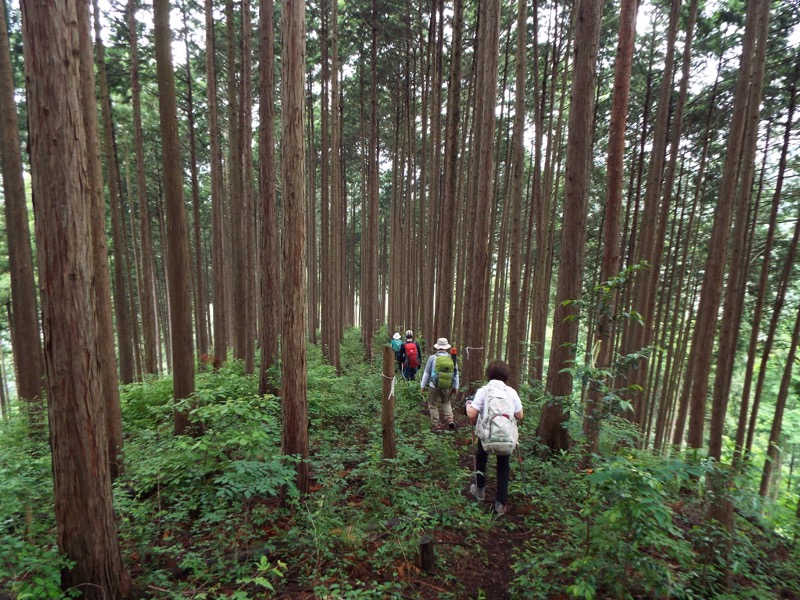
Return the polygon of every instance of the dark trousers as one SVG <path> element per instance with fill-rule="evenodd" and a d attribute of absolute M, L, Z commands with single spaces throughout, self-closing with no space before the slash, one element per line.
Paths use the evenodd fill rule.
<path fill-rule="evenodd" d="M 496 502 L 503 504 L 507 504 L 508 488 L 510 468 L 510 456 L 496 456 L 497 461 L 496 472 L 497 481 Z M 477 487 L 483 489 L 486 484 L 486 471 L 488 455 L 484 450 L 480 440 L 478 440 L 478 444 L 476 456 L 476 471 Z"/>
<path fill-rule="evenodd" d="M 403 366 L 402 370 L 403 376 L 405 380 L 410 381 L 415 379 L 418 368 L 414 368 L 407 366 Z"/>

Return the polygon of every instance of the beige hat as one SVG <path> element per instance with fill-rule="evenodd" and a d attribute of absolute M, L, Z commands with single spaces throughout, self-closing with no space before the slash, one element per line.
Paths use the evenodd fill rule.
<path fill-rule="evenodd" d="M 393 339 L 401 339 L 401 335 L 400 334 L 396 332 L 393 336 Z"/>
<path fill-rule="evenodd" d="M 434 344 L 434 348 L 438 350 L 446 350 L 450 348 L 451 347 L 447 339 L 442 337 L 436 340 L 438 341 Z"/>

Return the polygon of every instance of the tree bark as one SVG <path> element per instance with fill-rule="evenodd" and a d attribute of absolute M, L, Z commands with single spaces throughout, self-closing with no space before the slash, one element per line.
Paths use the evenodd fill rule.
<path fill-rule="evenodd" d="M 372 341 L 380 319 L 380 312 L 378 267 L 379 253 L 379 176 L 378 169 L 379 147 L 378 120 L 377 75 L 377 47 L 378 25 L 377 0 L 372 0 L 371 43 L 370 130 L 368 145 L 368 177 L 366 205 L 366 243 L 362 248 L 362 269 L 364 269 L 364 277 L 362 295 L 362 340 L 365 347 L 367 360 L 371 361 L 373 356 Z"/>
<path fill-rule="evenodd" d="M 71 0 L 30 1 L 22 5 L 33 192 L 36 199 L 36 231 L 42 300 L 45 358 L 54 484 L 54 506 L 59 551 L 76 564 L 62 572 L 62 589 L 80 589 L 87 599 L 133 597 L 132 583 L 122 561 L 113 509 L 104 392 L 103 368 L 115 369 L 113 362 L 100 362 L 106 349 L 101 340 L 96 311 L 107 310 L 110 321 L 110 306 L 97 302 L 92 224 L 94 205 L 85 198 L 100 198 L 98 169 L 91 168 L 92 150 L 100 145 L 96 129 L 87 129 L 84 108 L 95 104 L 88 3 Z"/>
<path fill-rule="evenodd" d="M 296 455 L 301 459 L 297 464 L 297 487 L 304 495 L 308 490 L 309 467 L 308 462 L 308 416 L 306 366 L 304 262 L 306 219 L 303 124 L 305 52 L 305 5 L 301 2 L 283 0 L 282 13 L 282 125 L 282 193 L 284 212 L 283 258 L 284 270 L 284 305 L 282 335 L 283 436 L 283 453 L 289 455 Z"/>
<path fill-rule="evenodd" d="M 542 442 L 553 450 L 566 450 L 569 442 L 568 432 L 562 425 L 568 414 L 563 414 L 562 401 L 571 397 L 573 384 L 571 373 L 561 371 L 574 360 L 577 340 L 577 311 L 574 305 L 564 306 L 564 301 L 580 299 L 586 234 L 586 216 L 589 186 L 594 106 L 595 72 L 603 0 L 578 0 L 576 5 L 575 60 L 570 102 L 565 195 L 559 271 L 557 286 L 555 311 L 546 390 L 553 398 L 543 409 L 537 432 Z"/>
<path fill-rule="evenodd" d="M 449 226 L 442 228 L 438 261 L 436 303 L 434 315 L 432 340 L 438 337 L 453 338 L 453 290 L 455 251 L 455 233 L 459 224 L 453 220 L 456 213 L 457 176 L 458 170 L 459 140 L 461 89 L 461 60 L 463 51 L 462 42 L 464 21 L 462 0 L 454 0 L 453 9 L 453 36 L 449 74 L 444 156 L 443 183 L 439 220 L 445 219 Z"/>
<path fill-rule="evenodd" d="M 191 177 L 194 243 L 194 278 L 195 334 L 197 342 L 197 358 L 208 352 L 209 343 L 207 337 L 205 280 L 203 266 L 203 252 L 198 173 L 194 110 L 193 83 L 191 64 L 191 55 L 189 41 L 186 6 L 183 10 L 184 28 L 184 40 L 186 53 L 187 101 L 186 112 L 189 137 L 190 160 L 189 164 Z"/>
<path fill-rule="evenodd" d="M 144 138 L 142 128 L 140 83 L 139 78 L 138 43 L 136 12 L 137 0 L 129 0 L 128 11 L 128 21 L 130 36 L 131 86 L 136 164 L 141 258 L 141 279 L 139 283 L 140 305 L 144 343 L 144 373 L 155 374 L 159 371 L 158 351 L 159 345 L 155 276 L 154 271 L 155 265 L 150 224 L 151 219 L 148 205 L 144 158 Z"/>
<path fill-rule="evenodd" d="M 167 283 L 169 290 L 171 325 L 171 350 L 173 369 L 173 394 L 176 401 L 190 397 L 195 391 L 194 378 L 190 268 L 187 221 L 184 201 L 174 75 L 171 50 L 171 32 L 169 26 L 169 0 L 154 0 L 155 39 L 161 130 L 162 157 L 164 172 L 168 243 L 167 266 Z M 175 411 L 175 435 L 185 434 L 189 424 L 187 412 Z"/>
<path fill-rule="evenodd" d="M 254 259 L 256 252 L 254 239 L 255 225 L 252 138 L 252 58 L 251 44 L 252 32 L 250 10 L 250 0 L 242 0 L 242 62 L 240 86 L 241 96 L 240 125 L 239 129 L 242 167 L 241 238 L 242 254 L 242 272 L 244 299 L 244 327 L 243 331 L 244 359 L 244 372 L 249 375 L 254 373 L 255 365 L 255 340 L 257 336 L 258 318 L 255 296 L 255 275 L 256 263 Z"/>
<path fill-rule="evenodd" d="M 759 491 L 760 497 L 766 497 L 769 493 L 774 474 L 780 467 L 776 468 L 781 450 L 778 446 L 782 429 L 782 422 L 792 380 L 793 367 L 797 353 L 798 342 L 800 338 L 800 310 L 798 310 L 791 339 L 791 343 L 778 394 L 770 433 L 766 459 L 764 465 Z"/>
<path fill-rule="evenodd" d="M 312 344 L 317 344 L 318 340 L 317 333 L 319 322 L 319 256 L 317 249 L 316 189 L 316 170 L 317 160 L 315 148 L 314 103 L 311 74 L 307 74 L 306 107 L 307 137 L 307 188 L 306 192 L 307 200 L 307 273 L 308 297 L 308 338 Z M 362 233 L 367 231 L 364 214 L 362 209 Z M 364 274 L 364 259 L 362 255 L 362 292 L 364 288 L 363 280 Z M 362 119 L 361 127 L 363 131 L 365 119 Z M 362 323 L 364 308 L 362 299 Z M 363 117 L 363 97 L 361 104 Z M 363 61 L 359 68 L 363 68 Z M 366 139 L 363 146 L 366 147 Z"/>
<path fill-rule="evenodd" d="M 748 102 L 761 103 L 761 81 L 756 81 L 753 75 L 758 70 L 757 65 L 764 60 L 763 48 L 769 23 L 769 0 L 761 0 L 748 5 L 746 27 L 730 131 L 726 148 L 726 157 L 720 187 L 718 206 L 715 212 L 696 321 L 689 361 L 693 366 L 692 387 L 684 392 L 690 394 L 690 416 L 688 442 L 690 448 L 702 448 L 709 374 L 711 367 L 713 345 L 717 321 L 716 317 L 721 297 L 728 237 L 734 210 L 740 161 L 745 151 L 743 147 Z"/>
<path fill-rule="evenodd" d="M 105 226 L 105 206 L 103 194 L 102 164 L 100 156 L 97 105 L 88 3 L 78 5 L 79 15 L 86 11 L 86 20 L 78 20 L 80 43 L 81 95 L 84 128 L 87 141 L 88 168 L 93 184 L 88 190 L 92 193 L 88 196 L 91 213 L 92 243 L 94 266 L 94 291 L 97 308 L 95 317 L 98 330 L 98 338 L 102 351 L 99 357 L 104 403 L 102 407 L 106 430 L 104 436 L 107 442 L 111 477 L 116 477 L 121 470 L 122 437 L 121 430 L 121 413 L 119 395 L 119 382 L 116 358 Z"/>
<path fill-rule="evenodd" d="M 475 178 L 471 201 L 475 212 L 475 218 L 472 222 L 473 234 L 469 252 L 470 264 L 466 273 L 468 284 L 465 295 L 465 304 L 470 309 L 465 313 L 464 332 L 464 345 L 473 352 L 465 354 L 461 373 L 463 385 L 471 386 L 482 378 L 483 367 L 486 361 L 486 327 L 488 315 L 490 252 L 490 236 L 492 225 L 490 218 L 493 179 L 492 150 L 495 128 L 500 20 L 500 3 L 496 0 L 485 0 L 480 3 L 479 22 L 475 111 L 475 127 L 476 135 L 474 153 L 476 163 Z"/>
<path fill-rule="evenodd" d="M 93 0 L 94 12 L 95 46 L 95 56 L 100 88 L 100 99 L 103 127 L 103 149 L 105 154 L 112 232 L 114 264 L 114 297 L 115 319 L 119 357 L 120 383 L 128 384 L 134 381 L 134 365 L 131 310 L 127 292 L 124 258 L 124 238 L 121 205 L 121 194 L 120 173 L 116 153 L 112 112 L 105 66 L 105 50 L 102 42 L 99 11 L 97 0 Z"/>
<path fill-rule="evenodd" d="M 210 159 L 212 218 L 212 270 L 214 283 L 213 304 L 213 331 L 215 360 L 221 365 L 227 358 L 227 341 L 228 337 L 226 309 L 226 279 L 225 275 L 223 197 L 222 162 L 219 135 L 217 87 L 215 59 L 216 55 L 215 45 L 213 6 L 213 0 L 205 0 L 206 50 L 206 79 L 210 134 Z"/>
<path fill-rule="evenodd" d="M 613 100 L 610 124 L 604 220 L 603 255 L 600 276 L 600 285 L 614 277 L 619 269 L 621 229 L 620 218 L 623 192 L 625 136 L 638 4 L 638 0 L 623 0 L 620 9 L 620 19 L 613 88 Z M 587 467 L 591 456 L 598 451 L 600 424 L 603 407 L 603 394 L 597 386 L 592 386 L 589 392 L 582 429 L 586 438 L 584 454 Z M 594 336 L 595 344 L 599 344 L 598 363 L 599 368 L 609 368 L 613 361 L 613 347 L 614 323 L 610 316 L 615 313 L 618 291 L 611 289 L 608 299 L 608 306 L 603 309 L 608 312 L 600 315 Z"/>
<path fill-rule="evenodd" d="M 339 58 L 338 53 L 338 2 L 334 1 L 331 6 L 331 155 L 330 233 L 331 239 L 330 255 L 332 260 L 331 297 L 331 333 L 330 361 L 338 373 L 342 371 L 340 349 L 343 333 L 344 296 L 343 291 L 343 282 L 346 276 L 344 269 L 345 259 L 344 255 L 346 212 L 345 208 L 346 200 L 342 190 L 341 132 L 343 127 L 340 118 Z"/>
<path fill-rule="evenodd" d="M 797 96 L 797 81 L 800 74 L 800 60 L 795 69 L 789 93 L 789 102 L 787 119 L 770 213 L 766 239 L 764 243 L 764 247 L 759 278 L 758 290 L 752 316 L 752 329 L 748 346 L 747 361 L 743 386 L 735 443 L 734 458 L 735 462 L 742 458 L 744 449 L 749 407 L 749 401 L 757 352 L 757 348 L 764 303 L 780 204 L 787 165 L 789 147 Z"/>
<path fill-rule="evenodd" d="M 760 59 L 754 67 L 754 83 L 748 107 L 746 129 L 744 133 L 742 157 L 739 167 L 739 181 L 736 199 L 736 212 L 733 228 L 727 280 L 719 334 L 718 353 L 712 396 L 713 402 L 709 438 L 709 456 L 719 461 L 722 454 L 723 435 L 734 368 L 734 359 L 739 340 L 739 335 L 745 298 L 745 288 L 750 259 L 748 249 L 749 215 L 754 212 L 753 219 L 757 221 L 757 202 L 755 210 L 751 210 L 755 165 L 755 156 L 759 126 L 759 108 L 761 100 L 761 82 L 764 76 L 764 59 Z M 767 29 L 762 32 L 764 40 L 757 52 L 765 52 Z"/>
<path fill-rule="evenodd" d="M 646 262 L 651 270 L 658 274 L 660 267 L 653 256 L 660 250 L 655 237 L 659 226 L 659 211 L 664 175 L 665 157 L 669 131 L 675 50 L 682 0 L 671 0 L 667 36 L 667 48 L 653 133 L 653 147 L 650 157 L 644 196 L 644 203 L 636 242 L 634 263 Z M 622 353 L 627 354 L 638 351 L 646 343 L 647 331 L 655 319 L 655 314 L 648 314 L 648 300 L 650 277 L 646 273 L 633 279 L 631 308 L 640 314 L 646 322 L 642 327 L 631 323 L 625 330 L 622 347 Z M 642 421 L 641 415 L 644 411 L 643 394 L 636 391 L 633 396 L 633 419 L 637 422 Z M 628 376 L 630 382 L 644 387 L 646 380 L 646 362 Z"/>
<path fill-rule="evenodd" d="M 333 249 L 331 237 L 330 132 L 330 55 L 329 48 L 330 42 L 329 25 L 331 0 L 320 0 L 320 52 L 321 56 L 320 75 L 320 157 L 320 239 L 321 319 L 321 347 L 323 355 L 329 364 L 333 364 L 333 305 L 332 290 L 335 264 L 332 257 Z"/>
<path fill-rule="evenodd" d="M 16 372 L 17 397 L 32 403 L 31 408 L 43 409 L 42 399 L 44 370 L 37 305 L 37 296 L 32 254 L 19 134 L 19 126 L 14 95 L 14 85 L 7 25 L 4 5 L 0 5 L 0 168 L 2 173 L 9 266 L 11 281 L 11 298 L 13 309 L 13 319 L 9 319 L 9 326 L 12 331 L 12 350 Z M 31 424 L 35 428 L 40 421 L 35 415 L 39 410 L 31 410 Z"/>
<path fill-rule="evenodd" d="M 274 25 L 274 9 L 272 0 L 261 0 L 260 7 L 259 36 L 260 40 L 259 83 L 259 118 L 260 122 L 259 137 L 259 176 L 262 229 L 260 239 L 261 251 L 261 357 L 259 394 L 277 393 L 276 386 L 272 383 L 270 370 L 278 365 L 278 343 L 281 324 L 281 306 L 279 301 L 281 289 L 277 235 L 278 231 L 275 192 L 275 152 L 274 47 L 275 38 Z"/>
<path fill-rule="evenodd" d="M 545 342 L 552 276 L 553 249 L 555 240 L 555 214 L 558 204 L 561 164 L 563 159 L 564 106 L 567 97 L 568 71 L 570 64 L 568 59 L 572 46 L 573 36 L 567 31 L 563 37 L 567 38 L 566 47 L 562 55 L 558 47 L 554 47 L 550 94 L 551 102 L 548 130 L 555 140 L 553 144 L 549 144 L 542 178 L 539 201 L 534 200 L 536 241 L 536 258 L 532 270 L 531 320 L 529 344 L 531 348 L 531 354 L 529 358 L 529 378 L 540 380 L 544 377 L 544 364 Z M 555 110 L 556 84 L 560 80 L 559 103 Z M 554 113 L 558 113 L 553 130 Z M 560 78 L 555 75 L 561 66 Z"/>
<path fill-rule="evenodd" d="M 792 271 L 800 238 L 800 215 L 797 215 L 793 235 L 788 247 L 779 282 L 772 308 L 772 314 L 764 343 L 754 394 L 753 404 L 748 424 L 748 429 L 745 444 L 745 456 L 749 455 L 751 451 L 757 423 L 758 411 L 766 377 L 767 367 L 774 343 L 779 322 L 789 285 L 792 280 Z"/>

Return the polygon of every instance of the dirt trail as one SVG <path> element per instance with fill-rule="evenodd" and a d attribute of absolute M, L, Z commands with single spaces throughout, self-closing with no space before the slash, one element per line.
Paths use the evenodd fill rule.
<path fill-rule="evenodd" d="M 453 577 L 463 589 L 459 595 L 462 599 L 484 598 L 488 600 L 510 600 L 509 584 L 514 577 L 513 566 L 513 553 L 534 534 L 525 528 L 523 517 L 531 508 L 512 495 L 509 499 L 509 512 L 501 517 L 495 517 L 492 528 L 467 540 L 467 532 L 461 531 L 436 532 L 437 543 L 440 547 L 459 546 L 466 557 L 448 565 L 446 574 L 439 568 L 428 575 L 421 574 L 414 583 L 421 598 L 438 598 L 456 591 L 453 585 L 447 583 L 447 577 Z M 459 429 L 454 433 L 442 433 L 452 436 L 454 442 L 459 448 L 459 463 L 462 468 L 472 471 L 474 467 L 474 450 L 471 427 L 465 415 L 455 413 Z M 484 509 L 493 514 L 496 478 L 494 474 L 495 459 L 490 456 L 488 468 L 489 472 Z M 462 489 L 466 502 L 477 502 L 469 492 L 469 481 L 465 481 Z M 517 469 L 512 465 L 511 480 L 518 476 Z M 517 526 L 509 530 L 508 522 Z"/>

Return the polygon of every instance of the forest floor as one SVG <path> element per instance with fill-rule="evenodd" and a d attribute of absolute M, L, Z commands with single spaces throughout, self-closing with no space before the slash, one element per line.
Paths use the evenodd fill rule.
<path fill-rule="evenodd" d="M 458 429 L 431 433 L 427 408 L 418 383 L 396 383 L 394 411 L 397 459 L 383 459 L 381 420 L 382 381 L 380 364 L 365 364 L 359 338 L 351 331 L 342 349 L 347 370 L 339 376 L 311 346 L 308 373 L 310 493 L 300 497 L 296 485 L 296 459 L 281 454 L 281 399 L 257 394 L 258 377 L 245 376 L 240 362 L 198 374 L 196 397 L 183 406 L 206 432 L 198 438 L 174 435 L 172 381 L 164 376 L 122 389 L 122 417 L 125 432 L 125 473 L 115 483 L 114 498 L 120 542 L 128 569 L 143 597 L 161 600 L 203 599 L 360 600 L 414 599 L 431 600 L 565 600 L 569 599 L 682 600 L 800 600 L 800 565 L 795 495 L 785 502 L 764 504 L 747 481 L 738 482 L 733 499 L 741 515 L 732 534 L 706 522 L 709 493 L 703 482 L 713 466 L 633 449 L 636 432 L 626 420 L 610 418 L 604 422 L 601 451 L 592 472 L 578 468 L 578 452 L 551 454 L 536 444 L 533 428 L 542 403 L 529 388 L 521 390 L 527 418 L 520 427 L 520 452 L 511 459 L 508 513 L 495 515 L 495 458 L 489 457 L 486 500 L 478 503 L 468 491 L 474 470 L 474 439 L 461 402 L 452 402 Z M 29 436 L 22 418 L 0 425 L 0 600 L 22 598 L 65 599 L 72 596 L 60 591 L 60 573 L 66 562 L 57 552 L 48 438 Z M 435 565 L 427 571 L 419 568 L 419 541 L 425 535 L 434 538 Z M 580 439 L 580 418 L 568 420 L 571 438 Z"/>
<path fill-rule="evenodd" d="M 431 600 L 446 597 L 493 600 L 506 600 L 514 597 L 509 590 L 509 584 L 514 578 L 514 550 L 539 535 L 537 531 L 528 527 L 535 508 L 532 500 L 519 493 L 509 495 L 508 512 L 502 516 L 495 515 L 494 508 L 496 487 L 495 459 L 490 456 L 485 499 L 481 504 L 469 493 L 470 478 L 464 482 L 462 491 L 465 503 L 480 505 L 493 521 L 491 527 L 477 531 L 458 527 L 444 527 L 427 532 L 434 538 L 434 550 L 437 560 L 432 569 L 425 571 L 420 568 L 416 556 L 403 565 L 399 565 L 398 572 L 404 576 L 406 589 L 403 597 Z M 440 436 L 451 441 L 458 454 L 459 465 L 463 471 L 473 471 L 474 464 L 475 439 L 472 434 L 473 430 L 466 416 L 454 410 L 457 427 L 455 431 L 430 432 L 430 436 Z M 367 559 L 351 568 L 352 578 L 362 580 L 381 579 L 381 574 L 373 571 Z M 282 600 L 311 600 L 319 598 L 318 594 L 306 589 L 295 588 L 285 590 L 275 598 Z M 511 481 L 525 476 L 519 470 L 521 466 L 514 455 L 512 459 Z M 549 600 L 561 600 L 569 597 L 560 593 L 549 596 Z M 422 404 L 421 413 L 428 415 L 427 407 Z M 350 501 L 359 502 L 364 499 L 350 497 Z"/>

